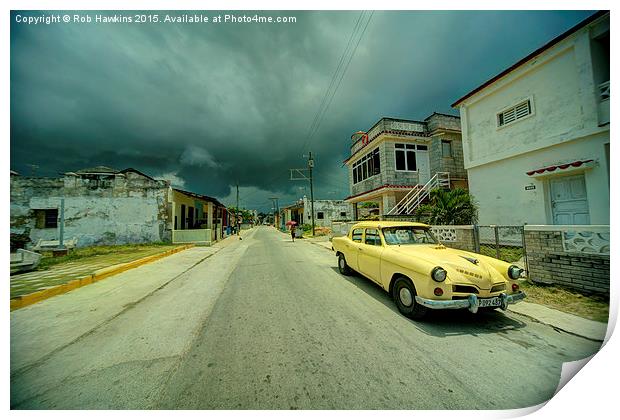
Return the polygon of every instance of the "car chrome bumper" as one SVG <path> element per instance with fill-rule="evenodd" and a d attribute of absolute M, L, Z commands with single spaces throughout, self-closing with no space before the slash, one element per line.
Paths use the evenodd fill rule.
<path fill-rule="evenodd" d="M 475 313 L 478 311 L 479 305 L 479 298 L 474 294 L 470 294 L 467 299 L 457 300 L 435 300 L 422 298 L 418 296 L 415 297 L 417 303 L 428 308 L 435 309 L 463 309 L 467 308 L 470 312 Z M 517 303 L 524 299 L 527 295 L 522 291 L 509 295 L 502 293 L 498 296 L 501 300 L 500 308 L 506 310 L 509 304 Z"/>

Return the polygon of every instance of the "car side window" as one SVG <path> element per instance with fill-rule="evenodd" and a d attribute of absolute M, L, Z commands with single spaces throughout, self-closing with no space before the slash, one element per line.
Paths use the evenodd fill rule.
<path fill-rule="evenodd" d="M 381 245 L 381 242 L 379 234 L 377 230 L 375 229 L 366 229 L 365 240 L 365 244 L 370 245 Z"/>
<path fill-rule="evenodd" d="M 354 229 L 352 233 L 352 241 L 361 243 L 362 239 L 362 237 L 363 229 Z"/>

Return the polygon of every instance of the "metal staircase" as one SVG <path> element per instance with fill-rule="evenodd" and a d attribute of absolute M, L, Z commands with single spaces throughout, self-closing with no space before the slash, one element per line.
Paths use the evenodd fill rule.
<path fill-rule="evenodd" d="M 414 188 L 405 195 L 405 197 L 388 212 L 387 215 L 411 215 L 416 208 L 427 198 L 432 190 L 438 188 L 450 188 L 450 178 L 448 172 L 438 172 L 423 186 Z"/>

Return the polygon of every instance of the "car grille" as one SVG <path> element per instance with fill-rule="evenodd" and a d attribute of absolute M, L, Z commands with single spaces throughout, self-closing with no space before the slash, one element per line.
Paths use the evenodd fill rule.
<path fill-rule="evenodd" d="M 505 283 L 502 283 L 494 285 L 489 292 L 492 293 L 504 290 L 506 289 L 506 287 Z"/>
<path fill-rule="evenodd" d="M 479 290 L 475 287 L 471 286 L 457 285 L 453 285 L 452 289 L 454 293 L 471 293 L 478 294 Z"/>

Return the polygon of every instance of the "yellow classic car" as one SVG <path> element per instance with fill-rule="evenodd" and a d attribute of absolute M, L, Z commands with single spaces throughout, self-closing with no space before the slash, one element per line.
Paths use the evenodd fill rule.
<path fill-rule="evenodd" d="M 367 221 L 353 225 L 347 236 L 332 238 L 332 248 L 337 254 L 339 271 L 346 276 L 353 270 L 367 277 L 379 285 L 391 295 L 400 312 L 409 318 L 419 319 L 425 316 L 429 308 L 436 309 L 467 309 L 475 314 L 479 308 L 498 308 L 507 309 L 508 304 L 516 303 L 525 298 L 525 293 L 519 290 L 519 283 L 524 270 L 516 266 L 494 258 L 444 246 L 434 237 L 428 225 L 409 222 Z"/>

